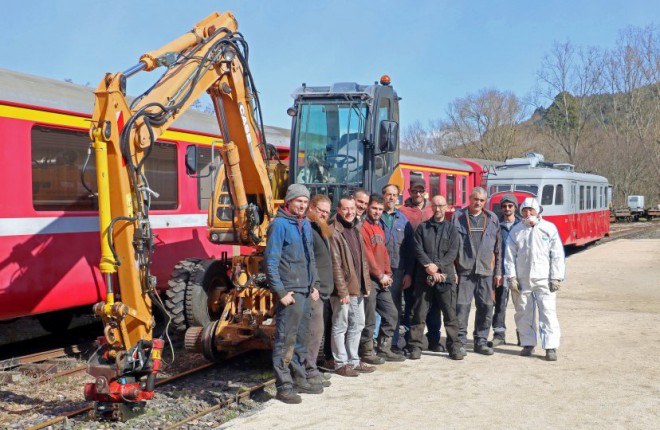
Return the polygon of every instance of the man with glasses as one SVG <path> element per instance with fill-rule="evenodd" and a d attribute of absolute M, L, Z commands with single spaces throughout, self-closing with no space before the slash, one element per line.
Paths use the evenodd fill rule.
<path fill-rule="evenodd" d="M 308 329 L 309 333 L 308 350 L 305 365 L 308 382 L 318 385 L 329 386 L 330 382 L 323 376 L 328 374 L 320 374 L 317 365 L 317 360 L 322 340 L 325 333 L 324 355 L 327 359 L 332 357 L 332 352 L 330 344 L 331 334 L 331 312 L 330 297 L 334 288 L 333 271 L 329 240 L 331 232 L 327 222 L 331 208 L 331 201 L 326 195 L 317 194 L 310 200 L 307 218 L 310 222 L 312 229 L 314 253 L 317 271 L 320 282 L 318 289 L 320 299 L 312 302 L 311 311 L 311 317 Z"/>
<path fill-rule="evenodd" d="M 423 177 L 415 176 L 411 175 L 409 191 L 410 196 L 399 210 L 410 222 L 413 232 L 423 222 L 429 220 L 433 215 L 433 211 L 430 203 L 426 198 L 426 185 Z M 428 317 L 426 322 L 427 326 L 428 349 L 435 352 L 444 352 L 446 351 L 440 342 L 441 333 L 440 312 L 436 305 L 432 305 L 428 313 Z M 414 299 L 413 296 L 413 288 L 404 288 L 404 294 L 405 306 L 403 320 L 408 327 L 410 326 L 410 316 Z"/>
<path fill-rule="evenodd" d="M 467 327 L 472 301 L 476 303 L 476 312 L 473 336 L 474 346 L 474 352 L 485 355 L 491 355 L 495 352 L 488 344 L 488 337 L 491 326 L 493 314 L 493 283 L 499 284 L 502 272 L 501 245 L 501 236 L 498 218 L 495 214 L 485 209 L 487 195 L 485 189 L 481 187 L 475 187 L 471 193 L 468 207 L 455 212 L 452 221 L 458 230 L 460 238 L 460 245 L 457 260 L 457 268 L 459 279 L 457 301 L 457 314 L 460 326 L 459 335 L 464 351 L 467 343 Z"/>
<path fill-rule="evenodd" d="M 415 254 L 418 262 L 415 272 L 414 295 L 414 305 L 411 324 L 411 359 L 420 359 L 425 322 L 430 305 L 435 304 L 442 310 L 447 336 L 447 348 L 450 358 L 456 360 L 462 360 L 465 355 L 461 348 L 461 343 L 458 337 L 458 330 L 459 326 L 455 311 L 456 287 L 454 262 L 458 253 L 459 241 L 459 236 L 454 225 L 444 219 L 447 208 L 447 202 L 443 196 L 439 195 L 433 197 L 431 206 L 434 212 L 434 216 L 420 225 L 415 232 Z"/>
<path fill-rule="evenodd" d="M 508 238 L 512 228 L 520 222 L 520 218 L 517 212 L 518 204 L 516 197 L 512 194 L 505 194 L 500 201 L 500 206 L 502 214 L 499 220 L 501 233 L 502 245 L 502 253 L 503 275 L 499 283 L 495 284 L 495 303 L 492 327 L 493 327 L 493 339 L 490 346 L 495 347 L 506 343 L 505 337 L 506 333 L 506 310 L 508 303 L 510 292 L 504 269 L 504 262 L 506 254 L 506 247 Z"/>

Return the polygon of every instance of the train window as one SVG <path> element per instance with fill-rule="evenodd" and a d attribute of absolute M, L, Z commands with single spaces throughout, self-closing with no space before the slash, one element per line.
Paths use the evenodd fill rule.
<path fill-rule="evenodd" d="M 594 186 L 592 188 L 592 208 L 596 209 L 597 207 L 597 188 L 598 187 Z"/>
<path fill-rule="evenodd" d="M 436 173 L 431 173 L 429 179 L 429 198 L 431 198 L 436 195 L 440 195 L 440 175 Z"/>
<path fill-rule="evenodd" d="M 579 208 L 580 210 L 584 210 L 585 209 L 584 198 L 584 186 L 581 185 L 579 191 Z"/>
<path fill-rule="evenodd" d="M 464 175 L 461 179 L 461 202 L 463 205 L 466 204 L 467 200 L 467 179 Z"/>
<path fill-rule="evenodd" d="M 176 209 L 178 202 L 178 188 L 177 155 L 176 145 L 161 142 L 157 142 L 151 147 L 153 148 L 145 163 L 145 173 L 150 188 L 159 194 L 159 197 L 152 197 L 151 209 L 161 210 L 170 209 Z"/>
<path fill-rule="evenodd" d="M 85 185 L 81 179 L 81 172 L 87 158 L 87 149 L 89 145 L 89 137 L 87 132 L 60 129 L 36 125 L 32 130 L 32 183 L 34 208 L 39 211 L 68 210 L 74 211 L 97 210 L 97 200 L 85 186 L 96 192 L 96 174 L 95 159 L 93 151 L 85 169 Z M 145 173 L 150 187 L 161 196 L 152 200 L 151 209 L 176 209 L 178 194 L 177 187 L 176 146 L 157 142 L 145 164 Z"/>
<path fill-rule="evenodd" d="M 212 194 L 212 189 L 217 173 L 220 169 L 222 162 L 222 160 L 219 154 L 218 148 L 214 148 L 214 153 L 212 158 L 211 151 L 211 147 L 205 146 L 201 146 L 197 148 L 197 162 L 198 170 L 197 174 L 198 178 L 197 184 L 198 192 L 198 208 L 204 210 L 208 208 Z M 218 167 L 213 171 L 210 169 L 212 165 Z"/>
<path fill-rule="evenodd" d="M 563 190 L 563 186 L 562 184 L 558 184 L 556 188 L 554 203 L 556 205 L 563 205 L 564 201 Z"/>
<path fill-rule="evenodd" d="M 81 180 L 81 171 L 87 157 L 87 151 L 90 141 L 88 133 L 83 131 L 66 130 L 40 126 L 36 126 L 32 128 L 31 143 L 31 163 L 33 202 L 35 210 L 41 211 L 66 210 L 77 211 L 97 209 L 97 202 L 92 192 L 86 189 Z M 93 151 L 85 172 L 85 183 L 91 190 L 96 191 L 96 171 Z"/>
<path fill-rule="evenodd" d="M 552 185 L 545 185 L 543 188 L 541 205 L 552 205 L 553 200 L 554 186 Z"/>
<path fill-rule="evenodd" d="M 446 191 L 447 197 L 446 195 L 447 204 L 450 205 L 454 205 L 455 203 L 455 176 L 453 175 L 447 175 L 446 178 Z"/>
<path fill-rule="evenodd" d="M 590 186 L 586 186 L 586 209 L 591 209 L 591 188 Z"/>
<path fill-rule="evenodd" d="M 515 191 L 519 191 L 533 193 L 536 197 L 538 194 L 538 187 L 537 185 L 527 184 L 516 184 L 515 187 Z"/>

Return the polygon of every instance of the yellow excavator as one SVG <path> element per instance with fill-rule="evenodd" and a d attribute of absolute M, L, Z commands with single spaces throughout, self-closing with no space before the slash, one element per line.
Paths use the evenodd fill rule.
<path fill-rule="evenodd" d="M 144 54 L 137 65 L 122 73 L 107 74 L 96 90 L 90 135 L 96 159 L 102 256 L 100 266 L 106 285 L 106 299 L 94 306 L 94 313 L 102 318 L 104 329 L 98 351 L 90 361 L 87 372 L 96 379 L 85 387 L 85 399 L 95 402 L 97 417 L 123 421 L 142 411 L 146 400 L 153 398 L 156 376 L 160 368 L 165 336 L 152 338 L 155 323 L 153 307 L 168 313 L 155 290 L 156 279 L 149 271 L 155 242 L 149 218 L 150 203 L 158 195 L 150 186 L 144 172 L 145 162 L 157 138 L 205 92 L 209 94 L 215 110 L 223 142 L 219 150 L 223 163 L 217 171 L 208 217 L 208 238 L 215 243 L 250 246 L 258 250 L 252 255 L 227 257 L 221 262 L 232 285 L 214 297 L 215 305 L 221 308 L 221 317 L 209 328 L 191 327 L 187 346 L 217 358 L 228 357 L 250 349 L 272 347 L 274 306 L 260 266 L 267 227 L 274 216 L 287 182 L 285 165 L 271 159 L 272 149 L 266 144 L 257 91 L 248 66 L 248 45 L 238 31 L 236 17 L 228 13 L 214 13 L 194 26 L 192 30 L 157 50 Z M 165 72 L 145 93 L 129 102 L 126 93 L 127 79 L 139 72 L 153 70 L 165 66 Z M 192 145 L 186 157 L 187 170 L 192 171 L 197 157 Z M 219 345 L 212 345 L 207 339 L 217 341 Z M 222 336 L 214 336 L 215 331 L 222 332 Z"/>
<path fill-rule="evenodd" d="M 157 50 L 144 54 L 136 65 L 122 73 L 107 74 L 96 89 L 90 135 L 96 160 L 101 246 L 100 268 L 106 284 L 106 298 L 93 307 L 104 323 L 104 335 L 98 339 L 99 347 L 89 363 L 88 372 L 95 380 L 85 386 L 85 398 L 95 403 L 96 416 L 106 420 L 126 420 L 142 411 L 152 397 L 168 330 L 154 339 L 154 307 L 160 309 L 176 331 L 185 332 L 185 348 L 203 353 L 207 359 L 219 361 L 253 349 L 271 350 L 275 331 L 275 300 L 269 291 L 263 267 L 266 232 L 289 182 L 304 183 L 314 193 L 326 193 L 336 203 L 342 195 L 358 188 L 378 190 L 386 183 L 403 183 L 399 165 L 398 97 L 386 76 L 372 85 L 340 83 L 325 87 L 303 86 L 294 92 L 294 104 L 287 112 L 293 117 L 290 166 L 281 163 L 274 148 L 266 143 L 257 91 L 248 64 L 248 47 L 231 12 L 214 13 L 195 25 L 191 31 Z M 169 280 L 168 303 L 163 303 L 156 290 L 156 280 L 150 271 L 155 245 L 149 214 L 151 203 L 159 194 L 149 184 L 143 168 L 156 141 L 205 92 L 211 97 L 222 138 L 218 149 L 223 163 L 216 171 L 208 212 L 208 238 L 212 243 L 252 248 L 250 255 L 235 255 L 217 260 L 186 259 L 195 269 L 180 278 Z M 146 92 L 131 101 L 126 95 L 127 79 L 138 73 L 153 71 L 162 66 L 166 70 Z M 186 150 L 186 168 L 191 175 L 196 174 L 196 148 L 193 144 Z"/>

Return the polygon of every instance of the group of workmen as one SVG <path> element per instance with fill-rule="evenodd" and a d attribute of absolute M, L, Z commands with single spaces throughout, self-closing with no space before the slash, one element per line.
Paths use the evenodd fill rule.
<path fill-rule="evenodd" d="M 495 347 L 505 343 L 505 314 L 510 292 L 514 302 L 518 341 L 523 357 L 532 355 L 537 339 L 535 314 L 538 310 L 538 325 L 547 361 L 557 361 L 560 333 L 556 310 L 556 292 L 562 285 L 565 272 L 563 247 L 555 225 L 541 218 L 542 209 L 535 198 L 526 198 L 520 205 L 513 194 L 506 194 L 500 199 L 501 218 L 485 208 L 487 197 L 486 190 L 478 186 L 471 191 L 468 207 L 455 210 L 450 222 L 445 216 L 449 208 L 445 197 L 438 195 L 427 197 L 425 182 L 421 177 L 411 177 L 408 191 L 410 196 L 401 207 L 397 207 L 402 190 L 392 183 L 384 187 L 381 194 L 370 195 L 361 189 L 341 197 L 332 217 L 332 202 L 328 196 L 319 194 L 310 198 L 309 190 L 302 184 L 290 185 L 277 215 L 269 227 L 265 257 L 267 279 L 277 302 L 273 359 L 278 399 L 287 403 L 301 403 L 300 393 L 319 394 L 330 384 L 330 374 L 318 368 L 333 370 L 336 375 L 351 377 L 373 372 L 379 364 L 421 358 L 422 349 L 446 353 L 455 361 L 466 357 L 468 320 L 473 300 L 476 306 L 473 336 L 473 353 L 492 355 Z M 441 316 L 446 330 L 446 344 L 440 343 Z M 326 361 L 317 364 L 321 349 Z M 487 341 L 492 326 L 493 340 Z"/>

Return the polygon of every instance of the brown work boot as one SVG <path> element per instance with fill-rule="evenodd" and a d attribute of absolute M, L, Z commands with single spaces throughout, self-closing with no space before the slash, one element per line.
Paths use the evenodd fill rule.
<path fill-rule="evenodd" d="M 358 365 L 353 367 L 354 370 L 361 373 L 372 373 L 376 370 L 376 366 L 370 366 L 365 363 L 361 361 L 360 361 Z"/>
<path fill-rule="evenodd" d="M 336 369 L 335 370 L 335 374 L 342 376 L 349 377 L 355 377 L 359 376 L 359 372 L 353 369 L 353 367 L 347 364 L 343 366 Z"/>

